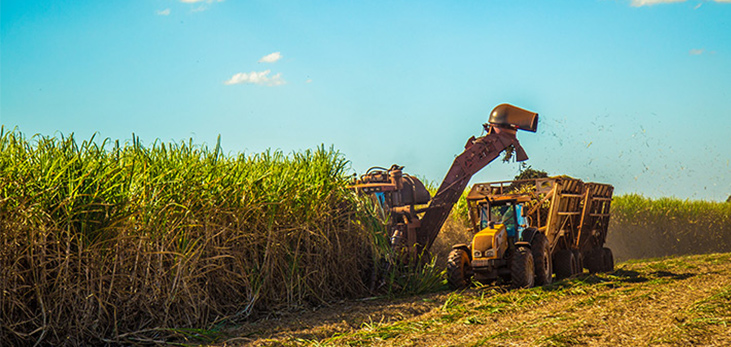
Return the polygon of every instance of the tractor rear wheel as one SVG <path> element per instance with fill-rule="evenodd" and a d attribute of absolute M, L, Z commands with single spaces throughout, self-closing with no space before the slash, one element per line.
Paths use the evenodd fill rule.
<path fill-rule="evenodd" d="M 526 247 L 518 247 L 512 258 L 511 265 L 511 281 L 513 286 L 517 288 L 528 288 L 533 287 L 535 278 L 535 269 L 533 256 L 530 249 Z"/>
<path fill-rule="evenodd" d="M 552 265 L 552 259 L 550 253 L 549 245 L 547 237 L 540 232 L 535 234 L 531 243 L 531 248 L 535 269 L 534 268 L 535 276 L 535 285 L 543 285 L 550 284 L 552 281 L 553 270 Z"/>
<path fill-rule="evenodd" d="M 613 255 L 611 249 L 605 247 L 605 248 L 602 249 L 603 259 L 603 271 L 606 272 L 610 272 L 614 271 L 614 262 Z"/>
<path fill-rule="evenodd" d="M 447 279 L 449 284 L 452 289 L 464 289 L 471 283 L 472 271 L 468 253 L 461 249 L 452 249 L 448 256 L 447 265 Z"/>
<path fill-rule="evenodd" d="M 576 260 L 572 251 L 568 249 L 564 249 L 559 251 L 555 255 L 554 260 L 555 268 L 555 272 L 558 279 L 562 279 L 570 277 L 575 273 L 576 266 Z"/>

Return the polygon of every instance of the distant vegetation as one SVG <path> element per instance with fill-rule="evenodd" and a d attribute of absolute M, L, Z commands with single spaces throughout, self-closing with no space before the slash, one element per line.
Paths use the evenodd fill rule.
<path fill-rule="evenodd" d="M 612 203 L 612 214 L 608 239 L 609 246 L 614 250 L 615 257 L 620 260 L 646 258 L 673 255 L 696 254 L 731 251 L 731 204 L 722 202 L 698 201 L 684 200 L 673 198 L 650 199 L 636 194 L 614 196 Z"/>

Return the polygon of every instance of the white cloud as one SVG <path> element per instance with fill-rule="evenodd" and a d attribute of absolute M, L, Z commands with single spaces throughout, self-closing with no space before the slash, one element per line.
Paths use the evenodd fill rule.
<path fill-rule="evenodd" d="M 168 16 L 171 12 L 172 11 L 168 8 L 167 8 L 163 10 L 159 10 L 155 12 L 157 13 L 155 14 L 163 16 Z"/>
<path fill-rule="evenodd" d="M 634 7 L 649 6 L 664 3 L 684 2 L 687 0 L 632 0 L 630 5 Z"/>
<path fill-rule="evenodd" d="M 276 52 L 269 54 L 261 58 L 258 62 L 262 63 L 273 63 L 281 59 L 282 57 L 281 53 L 279 52 Z"/>
<path fill-rule="evenodd" d="M 285 84 L 287 82 L 281 77 L 281 73 L 278 73 L 270 77 L 268 76 L 271 71 L 269 70 L 259 72 L 253 71 L 249 73 L 238 73 L 232 76 L 228 81 L 223 83 L 227 85 L 242 84 L 254 84 L 268 86 L 277 86 Z"/>
<path fill-rule="evenodd" d="M 704 49 L 691 49 L 689 52 L 690 55 L 700 55 L 704 53 Z"/>

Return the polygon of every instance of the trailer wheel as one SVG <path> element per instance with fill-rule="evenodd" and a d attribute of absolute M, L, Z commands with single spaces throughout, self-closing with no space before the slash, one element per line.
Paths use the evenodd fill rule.
<path fill-rule="evenodd" d="M 543 285 L 550 284 L 552 280 L 553 270 L 548 240 L 544 234 L 540 233 L 536 233 L 532 240 L 531 249 L 535 267 L 534 271 L 535 273 L 535 285 Z"/>
<path fill-rule="evenodd" d="M 605 248 L 602 249 L 603 259 L 603 271 L 606 272 L 610 272 L 614 271 L 614 262 L 613 255 L 611 249 L 605 247 Z"/>
<path fill-rule="evenodd" d="M 583 271 L 584 263 L 583 265 L 583 260 L 581 254 L 581 252 L 577 249 L 572 251 L 575 259 L 575 263 L 574 274 L 581 274 Z"/>
<path fill-rule="evenodd" d="M 447 265 L 447 277 L 449 285 L 453 289 L 462 289 L 468 287 L 471 281 L 472 271 L 468 254 L 462 249 L 452 249 L 448 256 Z"/>
<path fill-rule="evenodd" d="M 526 247 L 518 247 L 511 261 L 511 280 L 514 287 L 519 288 L 528 288 L 533 287 L 535 278 L 533 255 L 532 256 L 531 250 Z"/>
<path fill-rule="evenodd" d="M 564 249 L 557 252 L 554 257 L 555 271 L 557 278 L 560 279 L 571 277 L 575 273 L 574 271 L 576 268 L 576 260 L 572 251 L 568 249 Z"/>
<path fill-rule="evenodd" d="M 604 252 L 602 248 L 594 248 L 589 254 L 587 258 L 585 258 L 585 264 L 587 269 L 592 273 L 598 273 L 604 271 L 605 266 L 604 263 Z"/>

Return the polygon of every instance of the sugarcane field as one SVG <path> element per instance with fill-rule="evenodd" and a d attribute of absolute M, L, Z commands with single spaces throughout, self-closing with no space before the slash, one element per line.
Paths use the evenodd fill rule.
<path fill-rule="evenodd" d="M 731 135 L 731 30 L 722 30 L 731 14 L 729 1 L 620 0 L 577 3 L 517 2 L 255 2 L 198 0 L 79 3 L 2 0 L 0 18 L 0 346 L 731 346 Z"/>

